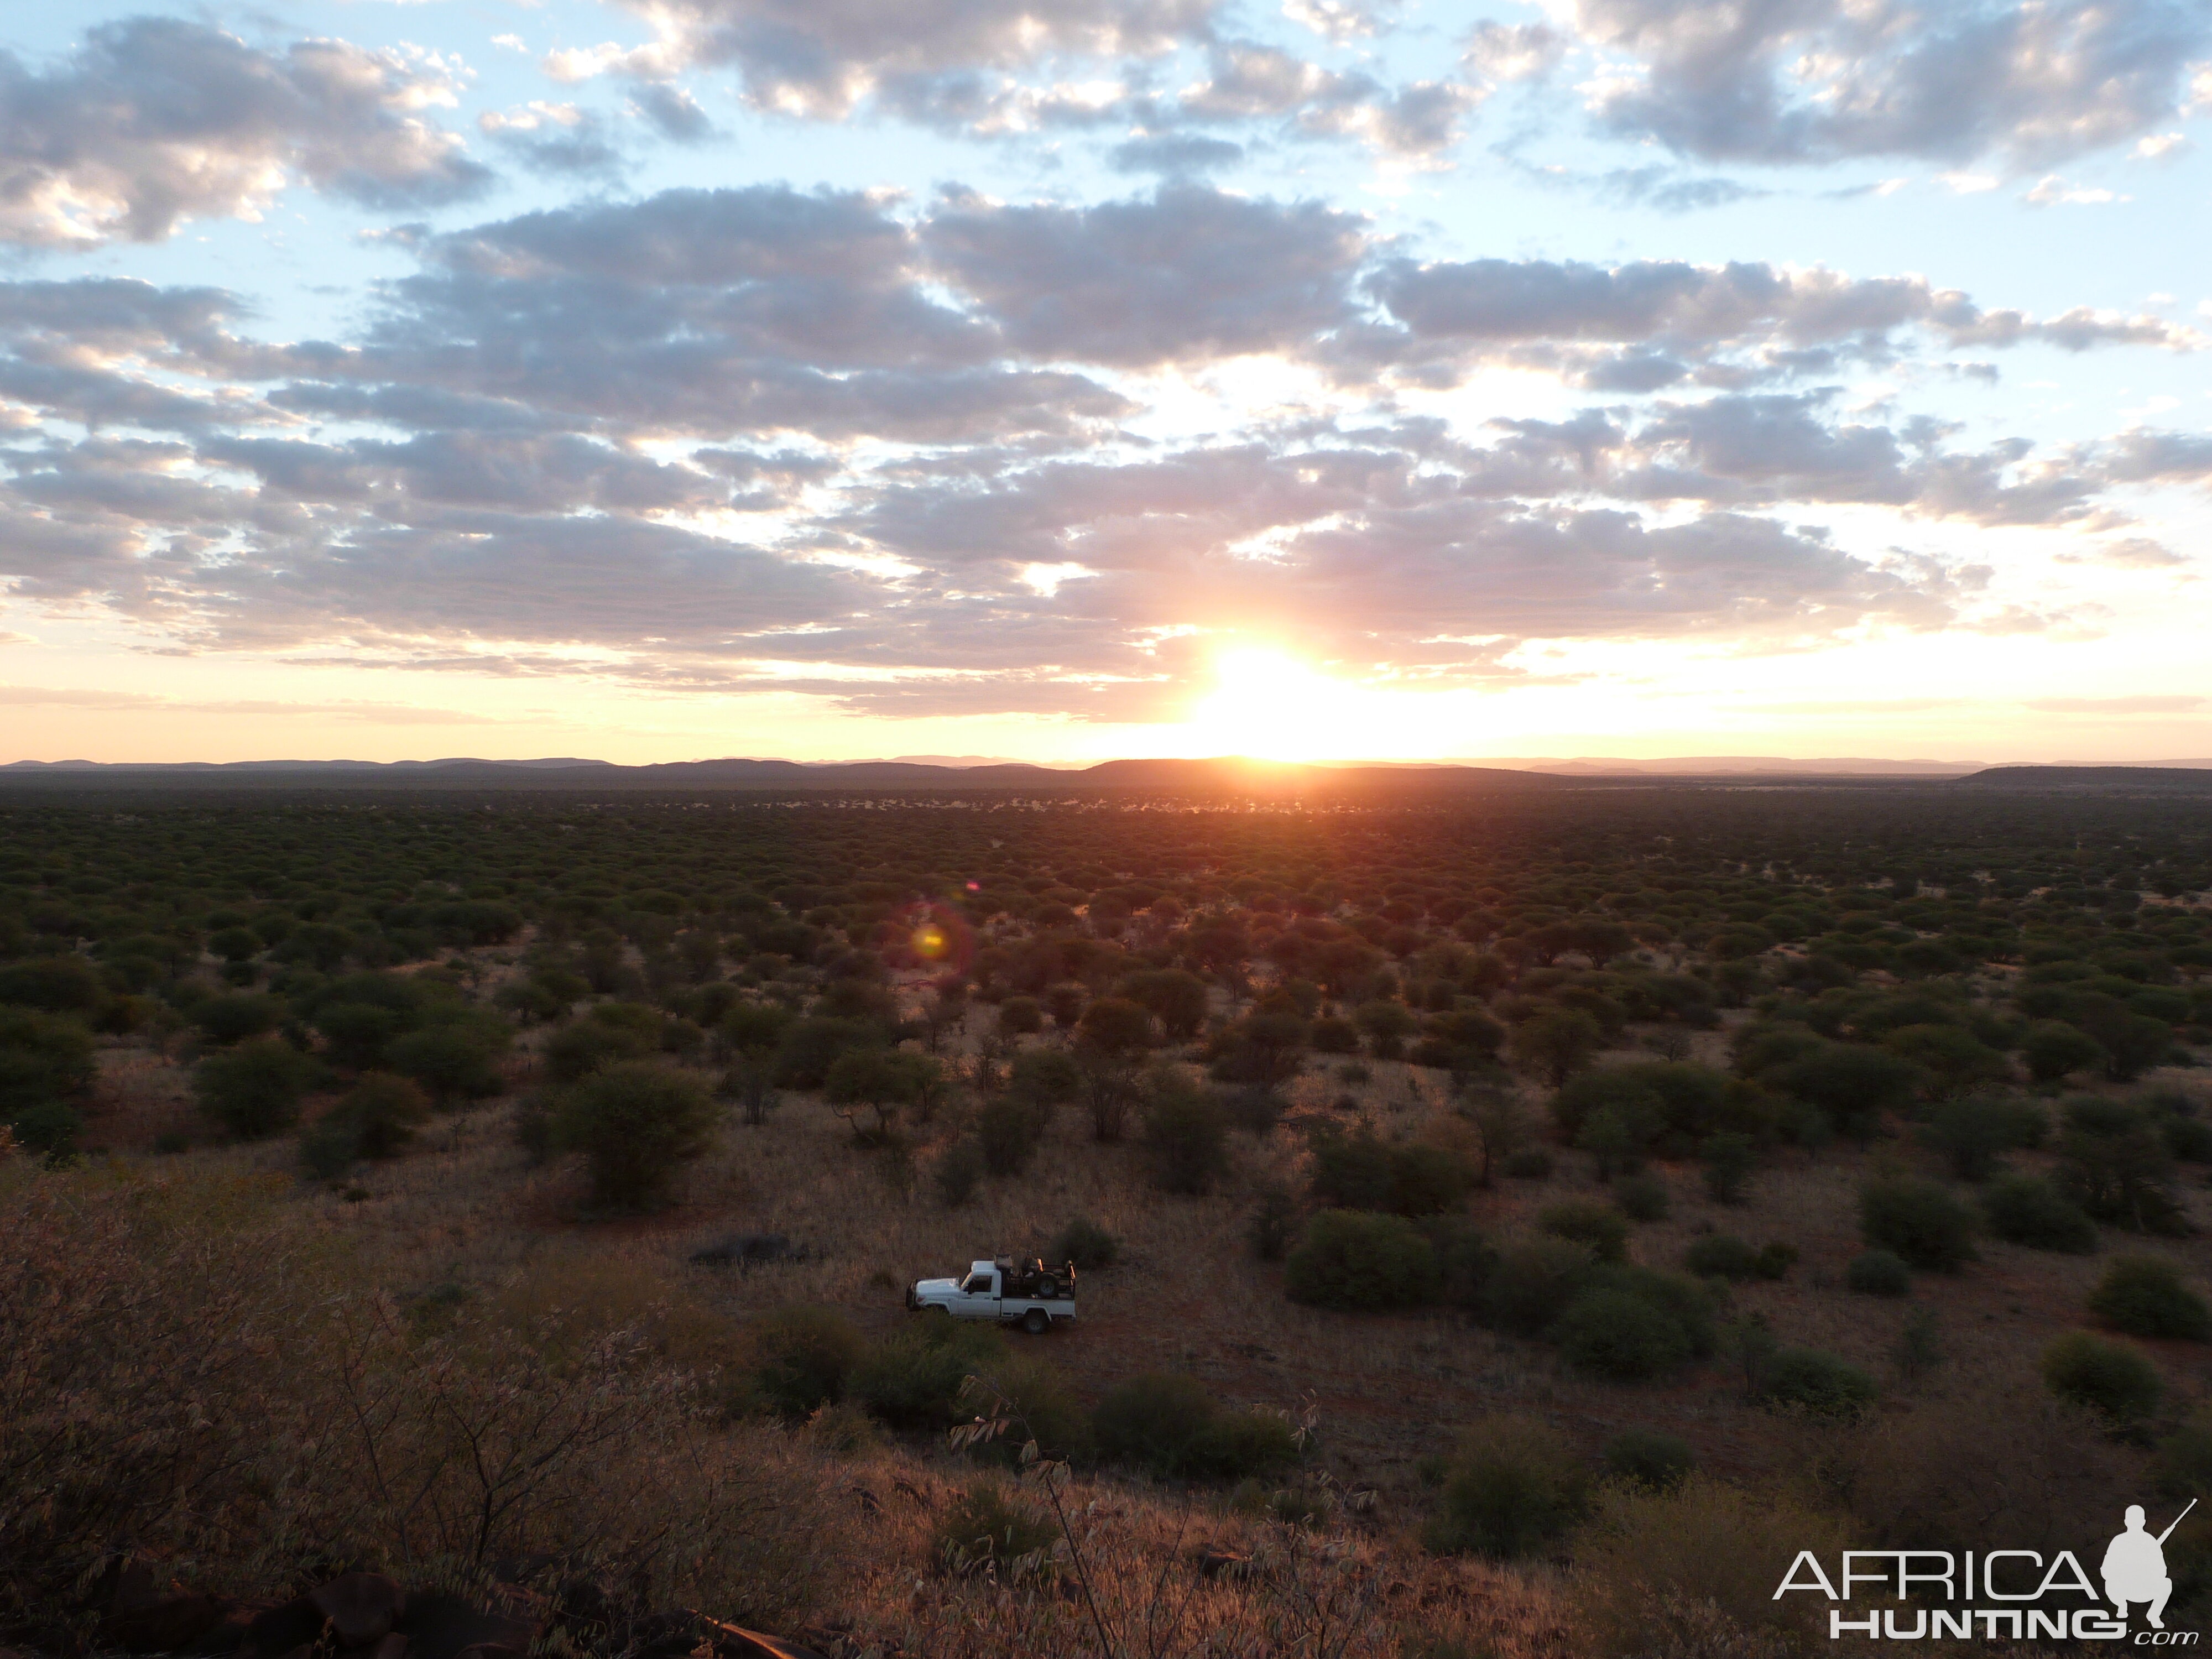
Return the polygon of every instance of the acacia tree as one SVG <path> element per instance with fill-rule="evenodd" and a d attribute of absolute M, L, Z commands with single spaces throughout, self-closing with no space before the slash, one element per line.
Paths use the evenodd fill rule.
<path fill-rule="evenodd" d="M 1510 1041 L 1514 1059 L 1551 1086 L 1558 1089 L 1588 1065 L 1602 1043 L 1602 1032 L 1595 1019 L 1586 1012 L 1572 1009 L 1553 1009 L 1533 1015 L 1515 1029 Z"/>

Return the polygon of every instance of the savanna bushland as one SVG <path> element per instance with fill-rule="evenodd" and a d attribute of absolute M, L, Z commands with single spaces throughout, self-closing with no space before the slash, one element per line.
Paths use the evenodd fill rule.
<path fill-rule="evenodd" d="M 475 1643 L 606 1656 L 750 1652 L 737 1626 L 831 1655 L 1780 1656 L 1826 1648 L 1826 1601 L 1771 1595 L 1799 1548 L 2100 1549 L 2131 1501 L 2164 1517 L 2212 1489 L 2204 1228 L 2212 1150 L 2212 820 L 2201 797 L 1996 789 L 1964 784 L 1550 787 L 1300 800 L 1108 792 L 846 795 L 337 791 L 0 797 L 0 1638 L 39 1653 L 348 1648 L 343 1619 L 288 1626 L 292 1596 L 356 1571 L 506 1623 Z M 908 1315 L 903 1286 L 995 1254 L 1078 1262 L 1079 1319 L 1040 1338 Z M 2168 1541 L 2175 1626 L 2193 1626 L 2212 1589 L 2212 1513 L 2200 1508 Z"/>

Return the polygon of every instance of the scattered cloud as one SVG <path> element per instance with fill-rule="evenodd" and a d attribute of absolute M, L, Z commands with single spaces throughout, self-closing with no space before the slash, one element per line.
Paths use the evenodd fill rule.
<path fill-rule="evenodd" d="M 159 241 L 187 218 L 257 216 L 294 180 L 365 205 L 386 210 L 454 202 L 481 191 L 491 176 L 428 112 L 455 101 L 460 75 L 431 53 L 369 50 L 331 39 L 301 40 L 278 52 L 263 52 L 226 33 L 185 19 L 141 16 L 92 27 L 75 53 L 42 71 L 0 50 L 0 240 L 39 247 L 89 247 L 110 240 Z"/>

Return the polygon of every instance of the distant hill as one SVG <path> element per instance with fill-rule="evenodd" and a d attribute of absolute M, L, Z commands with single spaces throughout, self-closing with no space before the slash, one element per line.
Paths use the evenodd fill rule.
<path fill-rule="evenodd" d="M 2121 791 L 2212 794 L 2212 769 L 2192 767 L 2012 765 L 1995 767 L 1953 781 L 1952 787 L 1979 791 L 2001 790 L 2048 792 Z"/>
<path fill-rule="evenodd" d="M 1046 793 L 1110 792 L 1290 799 L 1487 790 L 1530 791 L 1561 787 L 1565 781 L 1511 769 L 1465 766 L 1310 766 L 1236 758 L 1118 760 L 1072 770 L 1014 762 L 963 767 L 891 761 L 811 764 L 781 760 L 733 758 L 631 766 L 585 760 L 489 761 L 471 758 L 393 763 L 285 761 L 175 763 L 19 763 L 0 766 L 0 794 L 24 788 L 278 788 L 715 789 L 800 793 L 978 790 Z"/>

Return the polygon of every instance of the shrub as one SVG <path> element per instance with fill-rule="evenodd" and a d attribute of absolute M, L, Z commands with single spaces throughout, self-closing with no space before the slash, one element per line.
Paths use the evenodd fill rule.
<path fill-rule="evenodd" d="M 1165 1476 L 1192 1475 L 1207 1478 L 1235 1478 L 1267 1474 L 1290 1466 L 1298 1459 L 1297 1442 L 1286 1419 L 1263 1410 L 1225 1411 L 1195 1379 L 1179 1374 L 1150 1373 L 1135 1377 L 1107 1392 L 1095 1413 L 1093 1430 L 1101 1456 Z"/>
<path fill-rule="evenodd" d="M 1532 1146 L 1516 1150 L 1505 1158 L 1503 1164 L 1503 1173 L 1510 1178 L 1529 1180 L 1548 1179 L 1553 1173 L 1555 1166 L 1553 1157 L 1548 1148 Z"/>
<path fill-rule="evenodd" d="M 1890 1250 L 1911 1266 L 1931 1271 L 1954 1271 L 1975 1256 L 1971 1240 L 1973 1221 L 1971 1212 L 1935 1182 L 1912 1176 L 1889 1176 L 1871 1180 L 1862 1188 L 1860 1197 L 1861 1231 L 1868 1244 Z"/>
<path fill-rule="evenodd" d="M 543 1053 L 547 1070 L 557 1082 L 575 1082 L 607 1066 L 649 1057 L 659 1050 L 658 1018 L 648 1026 L 643 1022 L 622 1018 L 630 1011 L 623 1005 L 602 1005 L 584 1017 L 565 1024 L 551 1034 L 544 1043 Z"/>
<path fill-rule="evenodd" d="M 2057 1082 L 2074 1072 L 2104 1068 L 2110 1057 L 2103 1044 L 2075 1027 L 2053 1019 L 2031 1024 L 2021 1048 L 2032 1077 L 2038 1082 Z"/>
<path fill-rule="evenodd" d="M 1269 1185 L 1261 1192 L 1251 1215 L 1248 1235 L 1254 1254 L 1262 1261 L 1283 1261 L 1296 1231 L 1298 1208 L 1290 1191 L 1279 1185 Z"/>
<path fill-rule="evenodd" d="M 981 1186 L 988 1167 L 986 1153 L 981 1142 L 974 1137 L 963 1137 L 946 1147 L 938 1157 L 934 1168 L 934 1177 L 942 1202 L 948 1208 L 959 1208 L 971 1202 Z"/>
<path fill-rule="evenodd" d="M 1042 1030 L 1043 1010 L 1036 1000 L 1024 995 L 1007 998 L 1000 1006 L 997 1018 L 997 1027 L 1001 1035 L 1010 1036 L 1034 1034 Z"/>
<path fill-rule="evenodd" d="M 2136 1349 L 2077 1331 L 2063 1334 L 2046 1346 L 2039 1366 L 2047 1388 L 2058 1397 L 2092 1409 L 2118 1423 L 2131 1423 L 2155 1410 L 2163 1389 L 2159 1374 L 2150 1361 Z"/>
<path fill-rule="evenodd" d="M 2212 1497 L 2212 1425 L 2201 1412 L 2174 1432 L 2156 1443 L 2152 1467 L 2154 1483 L 2161 1496 L 2176 1498 Z"/>
<path fill-rule="evenodd" d="M 0 1006 L 0 1121 L 15 1121 L 19 1114 L 79 1092 L 88 1085 L 94 1072 L 92 1034 L 76 1020 L 27 1009 Z"/>
<path fill-rule="evenodd" d="M 1716 1349 L 1714 1315 L 1721 1298 L 1708 1283 L 1688 1276 L 1638 1266 L 1619 1265 L 1596 1267 L 1589 1282 L 1593 1287 L 1625 1293 L 1663 1313 L 1680 1333 L 1692 1358 L 1708 1358 Z"/>
<path fill-rule="evenodd" d="M 1626 1258 L 1628 1229 L 1625 1218 L 1612 1206 L 1581 1200 L 1565 1200 L 1546 1207 L 1539 1215 L 1538 1224 L 1542 1232 L 1587 1246 L 1596 1261 L 1618 1263 Z"/>
<path fill-rule="evenodd" d="M 200 1003 L 193 1012 L 194 1021 L 213 1042 L 226 1045 L 275 1030 L 283 1021 L 285 1008 L 276 999 L 264 994 L 244 994 L 213 996 Z"/>
<path fill-rule="evenodd" d="M 1030 1166 L 1042 1139 L 1043 1119 L 1036 1104 L 1012 1094 L 1003 1094 L 985 1104 L 976 1117 L 975 1133 L 988 1173 L 1001 1177 L 1018 1176 Z"/>
<path fill-rule="evenodd" d="M 933 1552 L 949 1571 L 957 1574 L 999 1571 L 1031 1556 L 1042 1559 L 1059 1536 L 1055 1524 L 997 1478 L 975 1481 L 950 1504 L 939 1520 L 933 1538 Z"/>
<path fill-rule="evenodd" d="M 978 1365 L 963 1402 L 979 1416 L 1003 1416 L 1009 1425 L 1003 1435 L 975 1443 L 972 1454 L 987 1461 L 1017 1463 L 1023 1444 L 1034 1439 L 1044 1458 L 1061 1459 L 1088 1454 L 1092 1442 L 1091 1419 L 1060 1368 L 1033 1354 L 1016 1353 Z"/>
<path fill-rule="evenodd" d="M 1771 1241 L 1760 1248 L 1753 1267 L 1757 1277 L 1770 1280 L 1781 1280 L 1798 1261 L 1800 1253 L 1796 1246 L 1785 1241 Z"/>
<path fill-rule="evenodd" d="M 1534 1335 L 1550 1323 L 1595 1272 L 1595 1263 L 1588 1247 L 1552 1236 L 1522 1239 L 1504 1248 L 1482 1284 L 1477 1311 L 1485 1322 L 1518 1335 Z"/>
<path fill-rule="evenodd" d="M 830 1308 L 799 1306 L 775 1310 L 757 1317 L 751 1324 L 752 1381 L 755 1394 L 768 1408 L 789 1420 L 801 1420 L 844 1398 L 848 1379 L 866 1352 L 865 1340 L 845 1316 Z"/>
<path fill-rule="evenodd" d="M 1947 1155 L 1955 1179 L 1981 1182 L 1996 1170 L 2004 1152 L 2038 1146 L 2049 1133 L 2048 1115 L 2042 1105 L 2033 1101 L 1972 1095 L 1940 1104 L 1921 1132 L 1922 1139 Z"/>
<path fill-rule="evenodd" d="M 1734 1205 L 1741 1202 L 1757 1162 L 1755 1149 L 1749 1137 L 1736 1133 L 1720 1133 L 1708 1137 L 1698 1148 L 1704 1164 L 1704 1180 L 1709 1198 L 1718 1204 Z"/>
<path fill-rule="evenodd" d="M 847 1395 L 892 1427 L 904 1430 L 941 1429 L 975 1413 L 972 1407 L 963 1408 L 962 1389 L 968 1376 L 1004 1364 L 1009 1355 L 1003 1338 L 992 1328 L 933 1314 L 878 1342 L 852 1370 L 847 1382 Z"/>
<path fill-rule="evenodd" d="M 1472 1553 L 1504 1560 L 1529 1554 L 1559 1537 L 1583 1519 L 1590 1497 L 1588 1476 L 1572 1449 L 1558 1432 L 1538 1420 L 1501 1415 L 1483 1419 L 1462 1433 L 1444 1469 L 1440 1508 L 1422 1531 L 1423 1546 L 1434 1553 Z"/>
<path fill-rule="evenodd" d="M 374 1160 L 398 1157 L 411 1141 L 416 1130 L 430 1115 L 430 1102 L 419 1087 L 407 1078 L 373 1072 L 363 1076 L 340 1102 L 331 1115 L 341 1117 L 350 1129 L 356 1155 Z"/>
<path fill-rule="evenodd" d="M 1154 1184 L 1163 1192 L 1202 1196 L 1229 1169 L 1226 1115 L 1219 1102 L 1211 1094 L 1179 1084 L 1155 1090 L 1145 1112 L 1145 1146 Z"/>
<path fill-rule="evenodd" d="M 607 1066 L 566 1091 L 554 1111 L 554 1142 L 561 1150 L 583 1154 L 591 1171 L 594 1204 L 611 1209 L 642 1210 L 662 1199 L 680 1168 L 702 1155 L 711 1144 L 720 1111 L 706 1088 L 696 1078 L 660 1063 L 634 1060 Z"/>
<path fill-rule="evenodd" d="M 195 1072 L 194 1085 L 201 1111 L 240 1139 L 261 1139 L 289 1127 L 298 1115 L 299 1103 L 319 1073 L 315 1060 L 279 1039 L 264 1037 L 203 1060 Z"/>
<path fill-rule="evenodd" d="M 2065 1254 L 2085 1255 L 2097 1249 L 2097 1228 L 2086 1212 L 2068 1200 L 2046 1177 L 2018 1172 L 1997 1177 L 1982 1194 L 1982 1208 L 1991 1233 L 2001 1239 L 2031 1248 Z"/>
<path fill-rule="evenodd" d="M 1812 1418 L 1839 1420 L 1856 1418 L 1872 1405 L 1879 1392 L 1868 1373 L 1836 1356 L 1814 1349 L 1787 1346 L 1776 1352 L 1766 1362 L 1759 1391 L 1760 1399 L 1771 1408 L 1797 1412 Z"/>
<path fill-rule="evenodd" d="M 484 1098 L 499 1094 L 505 1085 L 497 1063 L 508 1044 L 508 1032 L 495 1021 L 473 1019 L 434 1024 L 397 1037 L 384 1050 L 384 1061 L 394 1071 L 413 1080 L 441 1103 Z"/>
<path fill-rule="evenodd" d="M 1570 1364 L 1615 1382 L 1641 1382 L 1675 1370 L 1689 1357 L 1689 1341 L 1678 1323 L 1663 1310 L 1624 1291 L 1595 1287 L 1581 1294 L 1556 1321 L 1550 1333 Z"/>
<path fill-rule="evenodd" d="M 66 1101 L 47 1100 L 20 1107 L 5 1124 L 19 1146 L 58 1163 L 74 1156 L 83 1124 L 82 1115 Z"/>
<path fill-rule="evenodd" d="M 1614 1437 L 1604 1448 L 1603 1459 L 1608 1474 L 1624 1482 L 1651 1492 L 1664 1492 L 1676 1489 L 1695 1468 L 1694 1456 L 1687 1443 L 1676 1437 L 1648 1428 L 1632 1427 Z"/>
<path fill-rule="evenodd" d="M 1613 1202 L 1632 1221 L 1651 1223 L 1666 1219 L 1671 1209 L 1671 1195 L 1666 1182 L 1656 1176 L 1647 1174 L 1624 1178 L 1614 1185 Z"/>
<path fill-rule="evenodd" d="M 1045 1255 L 1049 1263 L 1071 1263 L 1080 1271 L 1093 1271 L 1112 1266 L 1118 1258 L 1118 1241 L 1110 1233 L 1086 1217 L 1073 1219 L 1058 1233 Z"/>
<path fill-rule="evenodd" d="M 1846 1287 L 1854 1292 L 1884 1297 L 1899 1297 L 1910 1293 L 1911 1275 L 1905 1261 L 1890 1250 L 1875 1249 L 1862 1254 L 1851 1260 L 1845 1271 Z"/>
<path fill-rule="evenodd" d="M 1314 1217 L 1285 1260 L 1285 1290 L 1292 1301 L 1351 1311 L 1379 1311 L 1422 1305 L 1435 1300 L 1440 1286 L 1437 1266 L 1431 1242 L 1408 1222 L 1400 1218 L 1354 1211 L 1325 1210 Z"/>
<path fill-rule="evenodd" d="M 2202 1341 L 2212 1335 L 2212 1309 L 2185 1285 L 2176 1265 L 2161 1257 L 2129 1255 L 2114 1259 L 2087 1301 L 2089 1310 L 2106 1327 L 2132 1336 Z"/>
<path fill-rule="evenodd" d="M 1757 1271 L 1758 1252 L 1747 1242 L 1733 1235 L 1712 1234 L 1696 1238 L 1685 1252 L 1683 1266 L 1692 1273 L 1739 1281 L 1753 1278 Z"/>

